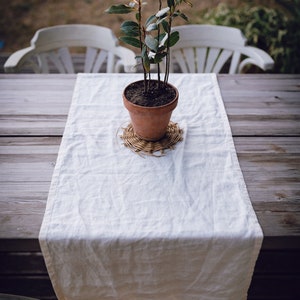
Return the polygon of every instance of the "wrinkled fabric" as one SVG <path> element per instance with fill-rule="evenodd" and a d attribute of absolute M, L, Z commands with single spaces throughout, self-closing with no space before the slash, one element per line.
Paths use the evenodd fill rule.
<path fill-rule="evenodd" d="M 129 116 L 122 103 L 122 91 L 128 83 L 140 79 L 141 74 L 78 74 L 68 118 L 54 171 L 46 209 L 39 237 L 41 247 L 53 286 L 59 299 L 98 300 L 237 300 L 246 299 L 256 260 L 261 246 L 263 235 L 250 201 L 234 147 L 231 131 L 215 74 L 172 74 L 169 81 L 179 89 L 179 103 L 171 118 L 184 130 L 184 139 L 162 157 L 139 156 L 123 145 L 119 135 L 129 122 Z"/>

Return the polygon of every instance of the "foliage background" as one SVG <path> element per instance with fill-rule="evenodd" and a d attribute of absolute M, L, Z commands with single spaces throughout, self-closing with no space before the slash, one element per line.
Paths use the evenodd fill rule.
<path fill-rule="evenodd" d="M 275 72 L 290 73 L 300 73 L 300 60 L 299 56 L 300 34 L 300 0 L 250 0 L 246 1 L 236 0 L 192 0 L 193 9 L 187 7 L 182 10 L 189 16 L 191 23 L 211 23 L 240 27 L 251 45 L 255 45 L 266 50 L 276 61 Z M 123 2 L 119 0 L 0 0 L 0 53 L 9 53 L 28 46 L 31 39 L 37 29 L 60 24 L 83 23 L 100 25 L 110 27 L 118 36 L 120 23 L 126 18 L 118 15 L 113 16 L 105 14 L 104 10 L 114 3 Z M 148 0 L 149 12 L 155 6 L 156 11 L 157 2 L 153 0 Z M 177 21 L 176 25 L 183 24 L 183 21 Z"/>
<path fill-rule="evenodd" d="M 212 9 L 208 10 L 199 17 L 198 23 L 206 23 L 236 27 L 241 29 L 248 40 L 248 44 L 253 45 L 264 50 L 271 55 L 275 62 L 275 66 L 273 72 L 278 73 L 300 73 L 300 0 L 276 2 L 282 5 L 277 7 L 257 6 L 252 6 L 248 4 L 244 4 L 236 8 L 234 8 L 223 3 Z"/>

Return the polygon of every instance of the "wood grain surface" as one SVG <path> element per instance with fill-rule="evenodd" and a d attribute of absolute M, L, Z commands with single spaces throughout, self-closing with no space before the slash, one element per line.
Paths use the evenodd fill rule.
<path fill-rule="evenodd" d="M 238 157 L 252 203 L 264 233 L 264 240 L 261 252 L 257 262 L 249 294 L 249 299 L 300 299 L 300 233 L 300 75 L 256 74 L 254 75 L 218 75 L 218 81 L 232 131 Z M 8 75 L 0 74 L 0 293 L 13 292 L 42 299 L 56 299 L 45 266 L 38 242 L 38 236 L 45 209 L 49 187 L 72 97 L 76 75 Z"/>

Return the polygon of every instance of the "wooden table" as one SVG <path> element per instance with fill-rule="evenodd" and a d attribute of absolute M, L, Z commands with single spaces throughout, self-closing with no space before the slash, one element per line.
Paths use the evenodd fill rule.
<path fill-rule="evenodd" d="M 264 232 L 264 242 L 258 259 L 249 293 L 249 299 L 300 299 L 300 110 L 300 75 L 275 75 L 257 74 L 255 75 L 218 75 L 219 83 L 231 126 L 239 160 L 252 203 Z M 76 75 L 59 75 L 0 75 L 0 293 L 11 293 L 32 296 L 42 299 L 56 299 L 43 260 L 38 241 L 38 236 L 45 208 L 50 183 L 72 96 Z"/>

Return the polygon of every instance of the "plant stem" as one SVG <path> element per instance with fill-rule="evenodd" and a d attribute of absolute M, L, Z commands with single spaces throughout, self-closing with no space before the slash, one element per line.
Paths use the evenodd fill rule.
<path fill-rule="evenodd" d="M 160 87 L 160 80 L 161 82 L 160 73 L 161 73 L 160 68 L 160 63 L 157 63 L 157 67 L 158 83 L 158 90 Z M 158 39 L 158 48 L 159 46 L 159 42 L 160 30 L 160 26 L 162 25 L 158 25 L 158 33 L 157 31 Z M 159 12 L 162 8 L 162 0 L 159 0 Z"/>
<path fill-rule="evenodd" d="M 166 85 L 168 82 L 169 76 L 170 60 L 170 37 L 171 33 L 172 19 L 172 15 L 170 15 L 169 18 L 169 23 L 168 30 L 167 35 L 168 33 L 167 47 L 166 64 L 166 71 L 164 79 L 164 84 Z"/>
<path fill-rule="evenodd" d="M 140 50 L 142 53 L 143 49 L 143 35 L 145 35 L 144 31 L 141 24 L 142 24 L 142 4 L 141 0 L 139 0 L 138 3 L 138 22 L 139 32 Z M 147 73 L 144 65 L 144 61 L 141 57 L 143 70 L 144 76 L 144 91 L 146 94 L 147 90 Z"/>

